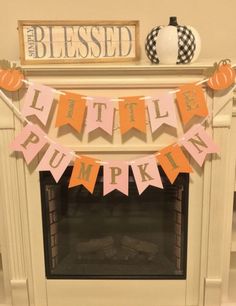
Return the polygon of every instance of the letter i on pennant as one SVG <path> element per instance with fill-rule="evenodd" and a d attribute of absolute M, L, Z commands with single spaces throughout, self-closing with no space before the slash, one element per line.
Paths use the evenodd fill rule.
<path fill-rule="evenodd" d="M 58 127 L 69 124 L 71 126 L 78 132 L 80 133 L 82 129 L 84 121 L 86 107 L 86 103 L 84 98 L 80 95 L 68 92 L 64 94 L 66 95 L 61 95 L 59 100 L 57 114 L 56 123 L 56 127 Z"/>
<path fill-rule="evenodd" d="M 34 83 L 29 85 L 28 89 L 25 96 L 24 101 L 23 107 L 21 111 L 22 113 L 25 117 L 32 116 L 36 116 L 41 122 L 44 126 L 46 126 L 54 98 L 54 94 L 52 88 L 44 85 L 38 84 L 34 84 Z"/>
<path fill-rule="evenodd" d="M 67 149 L 58 144 L 51 144 L 41 160 L 37 168 L 38 171 L 50 171 L 54 178 L 57 183 L 72 159 L 72 157 L 71 152 Z"/>
<path fill-rule="evenodd" d="M 144 100 L 140 100 L 141 96 L 135 96 L 133 97 L 121 97 L 122 101 L 119 102 L 120 127 L 120 130 L 122 135 L 129 131 L 130 129 L 135 128 L 140 131 L 144 133 L 146 133 L 146 129 L 145 108 L 145 104 Z"/>
<path fill-rule="evenodd" d="M 83 185 L 90 193 L 93 193 L 95 184 L 97 179 L 97 176 L 99 171 L 100 165 L 97 161 L 98 160 L 85 156 L 81 156 L 75 160 L 71 178 L 70 179 L 69 188 L 79 185 Z"/>
<path fill-rule="evenodd" d="M 164 148 L 157 153 L 157 160 L 160 164 L 170 181 L 173 184 L 179 173 L 188 173 L 192 172 L 192 169 L 187 159 L 181 149 L 177 144 L 175 144 Z"/>
<path fill-rule="evenodd" d="M 196 124 L 184 134 L 180 142 L 200 166 L 202 166 L 207 155 L 207 154 L 211 153 L 215 153 L 219 152 L 219 147 L 215 144 L 211 138 L 206 132 L 204 128 L 201 124 Z"/>
<path fill-rule="evenodd" d="M 188 123 L 193 117 L 197 116 L 202 117 L 206 117 L 208 114 L 208 110 L 203 90 L 202 90 L 201 86 L 200 86 L 193 84 L 187 84 L 180 87 L 179 86 L 179 90 L 176 94 L 177 102 L 182 121 L 184 125 Z"/>

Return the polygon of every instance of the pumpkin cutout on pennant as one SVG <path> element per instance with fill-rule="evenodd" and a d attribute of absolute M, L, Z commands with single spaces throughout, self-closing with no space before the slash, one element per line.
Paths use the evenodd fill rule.
<path fill-rule="evenodd" d="M 209 79 L 207 83 L 207 85 L 211 88 L 215 90 L 221 90 L 226 89 L 232 85 L 235 81 L 235 70 L 231 67 L 230 60 L 226 59 L 225 60 L 221 60 L 218 64 L 216 62 L 213 67 L 214 68 L 210 68 L 207 72 Z"/>
<path fill-rule="evenodd" d="M 178 25 L 176 17 L 170 17 L 169 25 L 165 26 L 158 26 L 152 29 L 147 37 L 145 47 L 146 53 L 151 62 L 157 64 L 186 64 L 195 61 L 198 57 L 200 52 L 201 46 L 201 42 L 200 37 L 198 33 L 193 27 L 187 26 L 182 26 Z"/>
<path fill-rule="evenodd" d="M 16 65 L 11 66 L 11 64 L 9 61 L 5 60 L 1 60 L 0 63 L 0 88 L 2 88 L 8 91 L 15 91 L 19 90 L 22 86 L 23 84 L 22 80 L 24 80 L 24 75 L 19 67 L 16 67 Z"/>

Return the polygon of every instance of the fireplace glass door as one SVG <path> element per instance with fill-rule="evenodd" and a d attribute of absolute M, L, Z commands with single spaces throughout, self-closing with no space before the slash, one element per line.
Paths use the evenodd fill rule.
<path fill-rule="evenodd" d="M 129 176 L 129 196 L 124 195 L 118 191 L 114 191 L 103 197 L 103 176 L 100 170 L 93 195 L 82 186 L 67 188 L 73 167 L 68 167 L 60 181 L 56 183 L 49 172 L 41 172 L 40 176 L 45 258 L 45 270 L 47 279 L 186 279 L 187 239 L 188 195 L 189 179 L 187 174 L 180 174 L 172 186 L 160 168 L 164 190 L 150 186 L 139 196 L 131 170 Z"/>

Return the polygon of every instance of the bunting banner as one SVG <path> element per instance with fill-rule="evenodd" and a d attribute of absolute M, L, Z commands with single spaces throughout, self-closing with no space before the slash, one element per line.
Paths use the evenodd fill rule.
<path fill-rule="evenodd" d="M 149 117 L 150 124 L 152 133 L 153 133 L 157 130 L 163 125 L 165 124 L 175 128 L 177 127 L 177 123 L 175 106 L 174 101 L 174 96 L 169 94 L 167 91 L 163 91 L 165 92 L 161 92 L 157 95 L 152 97 L 147 97 L 145 100 L 147 105 Z"/>
<path fill-rule="evenodd" d="M 56 127 L 60 127 L 65 125 L 69 125 L 75 129 L 78 133 L 80 133 L 83 127 L 84 121 L 85 120 L 86 102 L 81 95 L 73 93 L 67 92 L 66 92 L 62 95 L 60 95 L 58 106 L 56 121 L 55 125 Z"/>
<path fill-rule="evenodd" d="M 132 161 L 131 166 L 139 193 L 140 194 L 150 185 L 160 188 L 164 188 L 163 187 L 159 171 L 158 169 L 156 160 L 154 156 L 146 156 L 148 157 L 141 158 L 134 161 Z"/>
<path fill-rule="evenodd" d="M 141 132 L 145 133 L 146 131 L 145 107 L 145 101 L 140 99 L 143 97 L 135 96 L 133 97 L 121 97 L 120 100 L 119 104 L 120 126 L 120 131 L 122 135 L 126 133 L 130 130 L 134 128 Z"/>
<path fill-rule="evenodd" d="M 113 103 L 110 98 L 98 97 L 93 97 L 92 100 L 87 101 L 87 131 L 88 133 L 98 128 L 100 128 L 106 132 L 110 135 L 114 134 L 113 133 L 113 129 L 114 113 L 115 109 Z"/>
<path fill-rule="evenodd" d="M 46 126 L 54 98 L 54 94 L 52 88 L 49 87 L 44 85 L 33 83 L 34 84 L 29 84 L 29 86 L 25 96 L 24 101 L 23 107 L 21 112 L 25 117 L 34 116 L 39 119 L 40 122 L 45 126 Z"/>
<path fill-rule="evenodd" d="M 219 153 L 219 147 L 214 142 L 211 135 L 207 132 L 203 124 L 207 119 L 209 113 L 204 92 L 201 84 L 206 83 L 208 79 L 195 84 L 183 84 L 173 92 L 165 90 L 158 90 L 151 96 L 130 96 L 118 98 L 113 97 L 92 97 L 69 92 L 59 92 L 52 88 L 44 85 L 31 83 L 25 80 L 28 85 L 21 110 L 17 108 L 11 100 L 0 90 L 0 95 L 24 124 L 23 128 L 10 145 L 10 150 L 21 152 L 27 165 L 37 156 L 40 160 L 37 167 L 37 171 L 50 171 L 57 183 L 60 179 L 68 165 L 73 164 L 73 169 L 68 188 L 82 185 L 91 193 L 93 193 L 100 167 L 103 166 L 103 190 L 104 196 L 116 189 L 127 196 L 129 192 L 129 165 L 132 169 L 139 194 L 142 194 L 150 185 L 159 188 L 163 187 L 158 167 L 158 163 L 172 184 L 180 173 L 191 173 L 193 170 L 190 164 L 192 157 L 201 168 L 208 154 Z M 40 127 L 48 125 L 55 93 L 59 94 L 55 124 L 58 128 L 69 125 L 81 135 L 85 132 L 89 133 L 99 128 L 112 136 L 115 130 L 119 128 L 122 136 L 133 129 L 145 134 L 149 123 L 152 134 L 158 131 L 162 132 L 161 127 L 168 126 L 177 129 L 177 119 L 179 114 L 184 130 L 194 117 L 200 118 L 202 122 L 190 126 L 187 132 L 176 137 L 176 143 L 164 147 L 154 154 L 153 153 L 141 158 L 129 161 L 119 160 L 100 161 L 88 156 L 80 155 L 78 145 L 78 152 L 71 151 L 56 141 L 51 139 L 45 131 L 49 128 Z M 33 123 L 28 118 L 32 116 L 36 117 L 41 125 Z M 119 115 L 119 127 L 114 127 L 115 115 Z M 45 154 L 39 154 L 41 150 Z M 232 92 L 236 86 L 231 88 Z"/>
<path fill-rule="evenodd" d="M 80 158 L 78 158 L 74 161 L 74 165 L 72 173 L 69 184 L 69 188 L 79 185 L 83 185 L 90 193 L 93 193 L 97 177 L 99 171 L 100 165 L 97 160 L 86 156 L 80 156 Z"/>

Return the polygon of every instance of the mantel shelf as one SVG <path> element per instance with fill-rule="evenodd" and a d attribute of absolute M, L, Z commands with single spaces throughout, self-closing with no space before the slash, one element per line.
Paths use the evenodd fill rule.
<path fill-rule="evenodd" d="M 63 65 L 59 64 L 51 65 L 44 65 L 40 64 L 32 65 L 22 65 L 22 67 L 26 72 L 28 76 L 37 76 L 46 74 L 55 75 L 66 75 L 64 76 L 73 75 L 109 75 L 113 76 L 118 75 L 181 75 L 197 75 L 199 76 L 204 75 L 205 70 L 213 65 L 216 60 L 204 60 L 203 61 L 191 64 L 179 65 L 158 65 L 147 62 L 115 63 L 108 63 L 78 64 L 69 64 Z"/>

